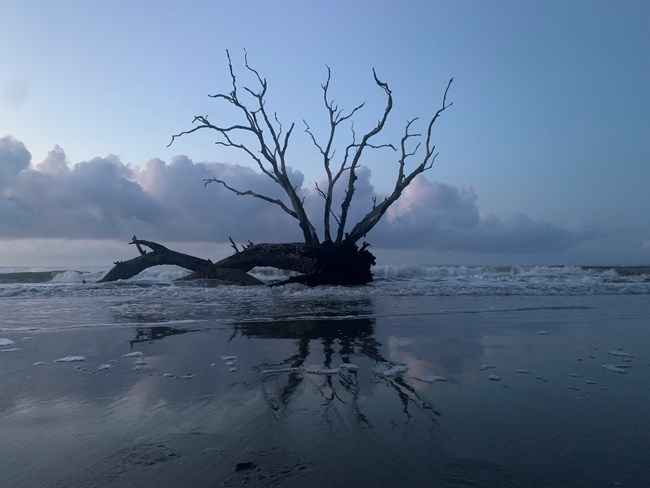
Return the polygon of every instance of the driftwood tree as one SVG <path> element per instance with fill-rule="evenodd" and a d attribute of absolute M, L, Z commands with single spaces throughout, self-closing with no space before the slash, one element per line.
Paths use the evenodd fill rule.
<path fill-rule="evenodd" d="M 303 195 L 291 180 L 287 152 L 295 127 L 294 122 L 285 130 L 276 113 L 271 113 L 267 106 L 268 82 L 249 63 L 245 53 L 244 67 L 254 81 L 254 86 L 242 85 L 236 75 L 230 53 L 226 51 L 231 82 L 231 92 L 208 95 L 239 113 L 240 122 L 224 126 L 210 121 L 208 116 L 198 115 L 193 118 L 193 127 L 172 136 L 169 146 L 178 138 L 199 131 L 210 130 L 217 138 L 216 144 L 236 150 L 256 164 L 259 170 L 283 190 L 287 200 L 273 197 L 244 188 L 236 188 L 216 176 L 204 181 L 206 186 L 215 182 L 236 195 L 257 198 L 276 206 L 296 220 L 304 239 L 303 243 L 248 245 L 241 250 L 231 241 L 236 254 L 216 263 L 177 253 L 155 243 L 132 238 L 141 255 L 133 260 L 118 263 L 101 281 L 109 281 L 133 276 L 147 267 L 159 264 L 177 264 L 193 271 L 193 277 L 214 278 L 248 284 L 250 280 L 230 274 L 224 279 L 224 270 L 237 270 L 243 274 L 258 266 L 271 266 L 303 273 L 290 280 L 312 285 L 323 284 L 362 284 L 372 281 L 371 266 L 376 262 L 365 241 L 359 248 L 357 243 L 368 234 L 416 176 L 430 169 L 438 155 L 431 136 L 434 125 L 444 111 L 452 105 L 446 98 L 454 78 L 449 80 L 443 94 L 441 104 L 431 116 L 423 133 L 412 131 L 417 118 L 407 121 L 398 144 L 376 142 L 377 136 L 382 133 L 393 107 L 392 93 L 387 83 L 381 80 L 373 68 L 374 83 L 386 96 L 385 108 L 376 124 L 360 136 L 354 131 L 353 118 L 364 106 L 364 102 L 346 113 L 335 104 L 329 93 L 331 72 L 328 66 L 326 82 L 322 84 L 323 102 L 329 119 L 329 129 L 323 139 L 318 139 L 306 121 L 304 130 L 320 155 L 326 179 L 325 188 L 316 185 L 316 190 L 324 201 L 322 218 L 323 236 L 322 241 L 305 209 Z M 374 200 L 371 210 L 351 227 L 348 221 L 350 208 L 354 198 L 358 170 L 369 152 L 381 148 L 390 148 L 396 153 L 396 176 L 393 191 L 379 202 Z M 351 139 L 337 158 L 334 142 L 341 128 L 350 125 Z M 341 184 L 344 191 L 340 207 L 335 209 L 335 190 Z M 146 253 L 140 245 L 148 246 L 152 252 Z"/>

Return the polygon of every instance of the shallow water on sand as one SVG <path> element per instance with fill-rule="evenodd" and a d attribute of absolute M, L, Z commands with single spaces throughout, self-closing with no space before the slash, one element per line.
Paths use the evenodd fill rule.
<path fill-rule="evenodd" d="M 420 296 L 379 293 L 371 287 L 308 290 L 301 287 L 278 290 L 189 288 L 142 284 L 106 293 L 106 288 L 89 286 L 67 295 L 47 292 L 1 298 L 0 347 L 0 485 L 7 488 L 31 486 L 58 487 L 373 486 L 520 487 L 643 486 L 650 477 L 650 295 Z"/>

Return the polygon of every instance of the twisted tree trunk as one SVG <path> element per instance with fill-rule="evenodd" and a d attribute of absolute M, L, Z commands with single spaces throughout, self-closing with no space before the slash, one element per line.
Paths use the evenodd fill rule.
<path fill-rule="evenodd" d="M 216 144 L 238 151 L 284 192 L 285 199 L 234 186 L 217 176 L 203 180 L 205 184 L 216 183 L 235 195 L 253 197 L 274 205 L 296 220 L 304 236 L 304 243 L 265 244 L 249 245 L 240 251 L 234 243 L 235 254 L 216 263 L 174 251 L 154 242 L 139 240 L 134 236 L 132 242 L 139 250 L 140 256 L 125 262 L 119 262 L 99 281 L 104 282 L 131 278 L 148 267 L 163 264 L 178 265 L 193 272 L 187 279 L 197 278 L 212 279 L 246 285 L 263 283 L 247 273 L 256 266 L 268 266 L 301 273 L 281 283 L 296 282 L 311 285 L 358 285 L 372 281 L 371 267 L 376 263 L 365 242 L 359 249 L 356 244 L 372 230 L 415 177 L 432 168 L 437 154 L 432 138 L 434 123 L 453 103 L 446 100 L 453 78 L 449 80 L 443 95 L 441 105 L 429 120 L 426 130 L 421 133 L 413 132 L 417 117 L 408 121 L 398 145 L 375 142 L 384 129 L 393 107 L 392 91 L 373 69 L 374 82 L 386 97 L 385 108 L 377 123 L 357 137 L 352 118 L 365 106 L 363 102 L 347 113 L 339 108 L 329 94 L 330 68 L 323 86 L 323 101 L 328 114 L 329 130 L 325 138 L 319 141 L 305 121 L 305 131 L 320 154 L 327 179 L 326 188 L 315 187 L 324 200 L 323 237 L 322 243 L 305 209 L 305 195 L 293 176 L 286 156 L 295 124 L 291 123 L 285 131 L 276 113 L 267 108 L 267 80 L 248 63 L 248 56 L 244 54 L 244 66 L 254 83 L 249 86 L 238 81 L 229 52 L 226 51 L 231 81 L 231 90 L 209 96 L 238 113 L 240 117 L 236 123 L 212 122 L 207 115 L 196 115 L 193 120 L 194 127 L 171 136 L 170 145 L 179 137 L 208 129 L 217 136 Z M 349 211 L 355 196 L 357 174 L 371 150 L 390 148 L 397 153 L 397 174 L 393 191 L 380 202 L 373 198 L 373 208 L 350 230 L 348 224 Z M 337 131 L 349 123 L 353 139 L 336 152 Z M 344 194 L 338 215 L 333 211 L 335 188 L 339 182 L 344 186 Z M 416 156 L 419 161 L 414 168 L 408 169 L 409 164 Z M 152 252 L 146 252 L 141 246 L 148 247 Z M 332 218 L 338 226 L 332 229 Z"/>
<path fill-rule="evenodd" d="M 302 273 L 287 280 L 273 284 L 300 283 L 312 286 L 323 284 L 334 285 L 357 285 L 372 282 L 371 266 L 375 264 L 375 258 L 366 248 L 366 244 L 360 248 L 350 241 L 335 244 L 329 241 L 321 244 L 291 243 L 250 245 L 240 251 L 235 247 L 236 253 L 216 263 L 172 250 L 155 242 L 137 239 L 134 235 L 132 242 L 138 249 L 140 256 L 127 261 L 116 262 L 114 267 L 98 282 L 107 282 L 131 278 L 147 268 L 158 265 L 176 265 L 193 272 L 183 280 L 198 279 L 218 280 L 225 283 L 243 285 L 260 285 L 265 284 L 247 273 L 255 267 L 272 267 Z M 143 246 L 150 248 L 150 252 L 144 251 Z"/>

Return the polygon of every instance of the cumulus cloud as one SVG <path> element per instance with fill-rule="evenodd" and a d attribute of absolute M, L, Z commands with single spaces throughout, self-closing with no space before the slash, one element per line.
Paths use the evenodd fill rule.
<path fill-rule="evenodd" d="M 203 181 L 216 176 L 225 180 L 232 187 L 243 190 L 251 189 L 274 198 L 282 198 L 282 190 L 265 176 L 257 173 L 248 167 L 224 163 L 196 163 L 185 156 L 175 156 L 169 164 L 159 159 L 153 159 L 134 175 L 134 179 L 148 196 L 166 208 L 165 218 L 159 223 L 159 232 L 171 239 L 225 241 L 230 236 L 237 240 L 270 241 L 286 241 L 299 240 L 301 236 L 294 221 L 278 207 L 248 196 L 237 196 L 215 183 L 211 183 L 205 189 Z M 301 186 L 303 182 L 303 175 L 294 171 L 290 177 L 296 185 Z"/>
<path fill-rule="evenodd" d="M 8 187 L 15 179 L 20 172 L 29 167 L 31 155 L 23 143 L 10 136 L 0 137 L 0 189 Z"/>
<path fill-rule="evenodd" d="M 26 167 L 16 175 L 10 185 L 5 185 L 0 206 L 0 217 L 3 222 L 2 237 L 59 237 L 76 238 L 113 237 L 123 235 L 133 228 L 144 227 L 151 231 L 160 219 L 162 212 L 159 204 L 150 198 L 132 178 L 134 173 L 116 157 L 111 155 L 78 164 L 69 169 L 65 163 L 65 156 L 60 148 L 54 148 L 43 163 L 34 168 Z"/>
<path fill-rule="evenodd" d="M 352 203 L 349 209 L 346 229 L 350 229 L 353 225 L 363 218 L 364 215 L 372 209 L 373 199 L 377 194 L 371 182 L 371 171 L 366 167 L 359 167 L 356 172 L 357 178 L 355 185 L 355 191 Z M 319 235 L 323 236 L 323 216 L 324 200 L 315 187 L 305 189 L 305 208 Z M 345 191 L 347 188 L 347 181 L 342 179 L 335 189 L 333 196 L 333 200 L 332 211 L 335 216 L 339 216 L 341 212 L 341 204 L 345 196 Z M 338 227 L 334 217 L 330 217 L 330 228 L 333 236 L 335 236 Z M 327 181 L 325 177 L 317 182 L 319 188 L 325 189 L 327 186 Z"/>
<path fill-rule="evenodd" d="M 420 175 L 406 188 L 401 197 L 387 212 L 384 219 L 377 227 L 375 237 L 387 248 L 428 248 L 439 251 L 506 253 L 552 252 L 567 248 L 586 236 L 542 221 L 535 221 L 524 215 L 503 219 L 491 214 L 482 215 L 477 205 L 477 196 L 472 187 L 456 188 L 440 182 L 432 182 Z"/>
<path fill-rule="evenodd" d="M 239 240 L 296 240 L 301 237 L 292 219 L 278 208 L 255 199 L 236 196 L 215 183 L 203 189 L 203 180 L 218 175 L 227 179 L 232 186 L 260 191 L 273 197 L 281 197 L 280 190 L 263 176 L 246 167 L 220 163 L 195 163 L 185 156 L 177 156 L 169 163 L 156 159 L 149 161 L 142 169 L 125 165 L 115 154 L 71 165 L 68 161 L 62 148 L 56 146 L 43 162 L 30 166 L 31 156 L 22 143 L 10 137 L 0 138 L 0 222 L 0 238 L 117 238 L 122 239 L 135 233 L 153 239 L 181 241 L 226 241 L 230 235 Z M 294 171 L 291 180 L 302 186 L 303 175 Z"/>
<path fill-rule="evenodd" d="M 69 171 L 68 164 L 64 150 L 58 145 L 55 146 L 48 154 L 44 161 L 37 165 L 36 169 L 41 172 L 50 174 L 65 173 Z"/>
<path fill-rule="evenodd" d="M 114 154 L 72 165 L 61 147 L 55 146 L 44 161 L 32 165 L 30 153 L 22 143 L 11 137 L 3 137 L 0 144 L 0 238 L 128 239 L 133 234 L 153 240 L 194 242 L 199 241 L 224 242 L 231 236 L 237 241 L 297 241 L 302 237 L 295 221 L 278 207 L 248 196 L 237 196 L 215 183 L 203 189 L 203 180 L 216 176 L 238 189 L 250 189 L 274 198 L 286 199 L 281 189 L 265 176 L 245 166 L 211 162 L 194 162 L 185 156 L 176 156 L 169 162 L 154 158 L 141 167 L 126 165 Z M 493 215 L 482 215 L 477 205 L 477 195 L 471 187 L 458 188 L 418 176 L 368 237 L 376 248 L 397 249 L 411 248 L 464 252 L 541 252 L 562 250 L 582 237 L 568 230 L 523 216 L 503 220 Z M 381 201 L 371 182 L 371 171 L 366 168 L 359 168 L 355 196 L 348 222 L 348 229 L 371 209 L 374 196 Z M 314 189 L 304 189 L 305 206 L 317 228 L 322 232 L 322 199 Z M 295 186 L 302 187 L 305 179 L 299 171 L 292 171 L 291 178 Z M 344 195 L 342 184 L 335 196 L 335 213 Z"/>

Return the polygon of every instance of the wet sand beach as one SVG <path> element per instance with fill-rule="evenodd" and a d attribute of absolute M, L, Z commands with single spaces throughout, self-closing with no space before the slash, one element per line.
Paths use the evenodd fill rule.
<path fill-rule="evenodd" d="M 0 334 L 0 479 L 2 487 L 130 487 L 339 486 L 546 487 L 643 486 L 650 477 L 650 351 L 650 295 L 570 296 L 374 296 L 366 291 L 316 293 L 297 289 L 265 295 L 237 295 L 237 299 L 185 293 L 111 300 L 98 293 L 68 299 L 45 297 L 2 301 L 6 313 Z"/>

